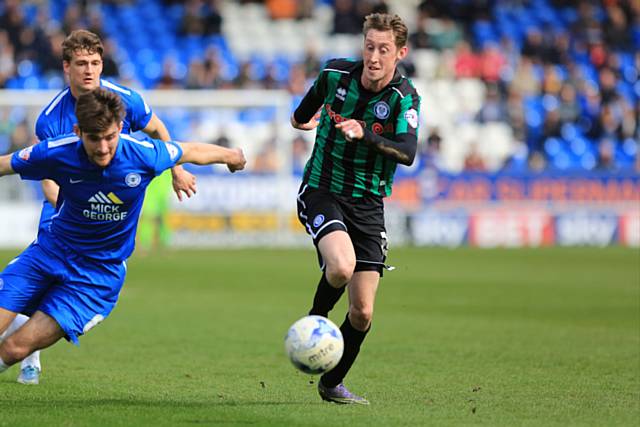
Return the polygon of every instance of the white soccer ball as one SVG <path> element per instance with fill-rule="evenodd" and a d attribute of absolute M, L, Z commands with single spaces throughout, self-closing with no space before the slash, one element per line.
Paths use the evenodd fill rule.
<path fill-rule="evenodd" d="M 322 316 L 310 315 L 297 320 L 289 329 L 285 339 L 285 350 L 292 364 L 301 371 L 308 374 L 321 374 L 334 368 L 338 363 L 343 355 L 344 347 L 343 337 L 339 328 L 330 320 Z"/>

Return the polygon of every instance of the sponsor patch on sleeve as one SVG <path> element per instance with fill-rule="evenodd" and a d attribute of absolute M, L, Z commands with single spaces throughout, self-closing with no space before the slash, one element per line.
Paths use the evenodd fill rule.
<path fill-rule="evenodd" d="M 29 160 L 31 152 L 32 152 L 33 146 L 31 146 L 21 150 L 18 155 L 22 160 L 27 161 Z"/>
<path fill-rule="evenodd" d="M 179 153 L 179 151 L 177 147 L 173 144 L 168 142 L 165 142 L 165 146 L 166 146 L 168 152 L 171 159 L 174 160 L 176 159 Z"/>
<path fill-rule="evenodd" d="M 412 128 L 416 129 L 418 126 L 418 114 L 416 110 L 414 109 L 410 109 L 405 112 L 404 117 L 407 122 Z"/>

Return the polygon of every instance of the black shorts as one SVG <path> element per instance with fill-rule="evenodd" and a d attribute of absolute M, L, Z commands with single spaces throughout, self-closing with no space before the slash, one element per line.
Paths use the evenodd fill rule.
<path fill-rule="evenodd" d="M 378 271 L 382 276 L 387 253 L 387 239 L 384 221 L 384 208 L 382 198 L 373 196 L 367 196 L 356 198 L 343 196 L 323 190 L 313 189 L 303 183 L 299 191 L 297 200 L 298 218 L 307 231 L 312 237 L 316 249 L 320 239 L 327 234 L 336 230 L 342 230 L 347 232 L 354 247 L 356 258 L 356 264 L 355 271 Z M 325 265 L 318 250 L 318 256 L 321 269 L 324 270 Z"/>

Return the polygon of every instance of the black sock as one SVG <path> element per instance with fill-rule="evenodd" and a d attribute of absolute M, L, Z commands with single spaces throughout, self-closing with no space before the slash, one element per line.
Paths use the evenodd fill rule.
<path fill-rule="evenodd" d="M 313 305 L 308 315 L 318 315 L 328 317 L 329 311 L 333 308 L 344 292 L 346 285 L 339 288 L 335 288 L 330 285 L 326 278 L 326 275 L 323 273 L 314 296 Z"/>
<path fill-rule="evenodd" d="M 347 314 L 346 318 L 340 328 L 344 341 L 344 352 L 340 361 L 336 367 L 322 376 L 321 379 L 322 384 L 327 387 L 334 387 L 341 383 L 353 364 L 359 352 L 361 345 L 370 329 L 370 328 L 363 332 L 356 329 L 351 325 Z"/>

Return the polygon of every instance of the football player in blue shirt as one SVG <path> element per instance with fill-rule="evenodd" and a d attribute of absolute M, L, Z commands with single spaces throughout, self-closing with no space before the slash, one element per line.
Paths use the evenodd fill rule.
<path fill-rule="evenodd" d="M 0 176 L 17 173 L 22 179 L 35 180 L 52 179 L 60 188 L 61 201 L 48 227 L 39 231 L 38 239 L 8 265 L 0 275 L 0 334 L 5 333 L 18 312 L 32 316 L 22 327 L 5 335 L 0 347 L 0 373 L 37 350 L 48 347 L 64 337 L 77 344 L 79 336 L 87 332 L 107 317 L 114 307 L 125 278 L 126 260 L 134 250 L 135 234 L 146 188 L 153 178 L 165 170 L 186 162 L 202 165 L 224 162 L 231 172 L 244 169 L 246 161 L 241 149 L 230 149 L 211 144 L 167 142 L 155 139 L 140 140 L 122 133 L 125 108 L 120 97 L 108 89 L 98 88 L 77 98 L 75 134 L 69 134 L 46 140 L 18 152 L 0 157 Z"/>
<path fill-rule="evenodd" d="M 163 122 L 156 116 L 138 93 L 128 88 L 120 86 L 101 78 L 103 47 L 101 40 L 96 34 L 85 30 L 75 30 L 62 43 L 63 69 L 69 80 L 69 86 L 60 92 L 43 110 L 37 119 L 35 130 L 37 138 L 41 141 L 73 132 L 73 127 L 76 122 L 75 111 L 76 100 L 80 95 L 101 86 L 120 95 L 126 110 L 122 132 L 127 134 L 141 130 L 152 138 L 170 141 L 170 135 Z M 39 229 L 46 228 L 55 212 L 55 208 L 58 202 L 58 186 L 52 180 L 42 180 L 42 186 L 45 197 L 39 225 Z M 175 166 L 172 170 L 174 190 L 181 201 L 183 192 L 189 197 L 196 191 L 195 177 L 180 166 Z M 37 384 L 41 370 L 40 355 L 37 351 L 24 360 L 17 381 L 24 384 Z M 11 328 L 19 328 L 29 318 L 18 314 Z"/>

